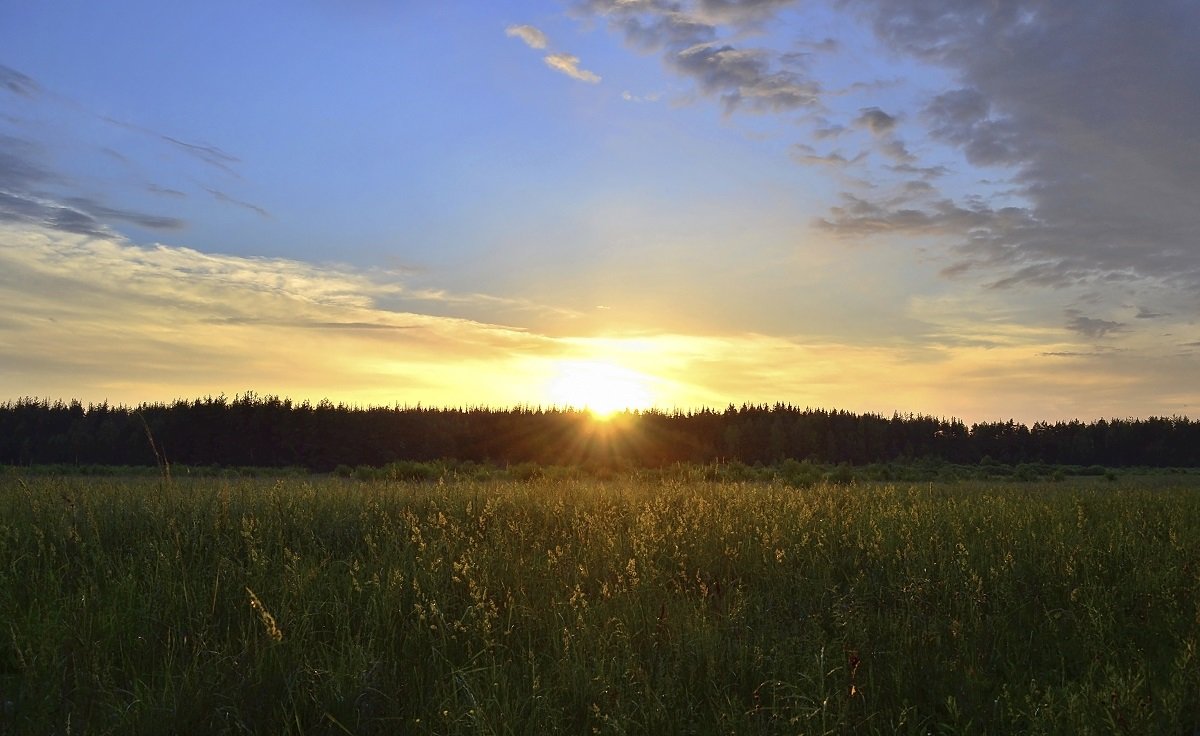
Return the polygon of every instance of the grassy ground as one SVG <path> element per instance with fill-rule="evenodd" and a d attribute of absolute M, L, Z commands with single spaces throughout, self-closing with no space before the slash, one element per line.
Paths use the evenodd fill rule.
<path fill-rule="evenodd" d="M 1200 487 L 1156 487 L 1128 479 L 1106 483 L 815 486 L 576 480 L 415 484 L 328 479 L 159 481 L 152 479 L 18 478 L 0 479 L 0 733 L 398 733 L 533 734 L 556 733 L 1072 733 L 1193 734 L 1200 726 Z"/>

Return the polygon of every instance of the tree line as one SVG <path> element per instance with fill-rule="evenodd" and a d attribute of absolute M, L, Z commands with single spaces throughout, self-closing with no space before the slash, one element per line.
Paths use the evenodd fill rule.
<path fill-rule="evenodd" d="M 1013 421 L 974 423 L 922 415 L 882 415 L 797 407 L 786 404 L 729 406 L 723 410 L 627 412 L 599 422 L 582 410 L 534 407 L 495 408 L 365 407 L 322 401 L 314 404 L 250 392 L 231 398 L 221 396 L 129 407 L 27 398 L 0 404 L 0 464 L 152 465 L 300 467 L 323 473 L 341 465 L 382 465 L 404 461 L 456 460 L 503 466 L 522 463 L 650 468 L 682 463 L 776 464 L 789 460 L 851 465 L 929 459 L 961 464 L 989 463 L 1172 467 L 1200 467 L 1200 422 L 1181 417 L 1021 424 Z"/>

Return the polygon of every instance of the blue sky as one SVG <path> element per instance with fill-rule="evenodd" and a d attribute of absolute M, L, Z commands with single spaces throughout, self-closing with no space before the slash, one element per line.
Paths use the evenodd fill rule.
<path fill-rule="evenodd" d="M 1200 359 L 1200 144 L 1189 122 L 1200 110 L 1200 9 L 1188 2 L 984 2 L 721 0 L 464 3 L 371 2 L 12 4 L 0 8 L 0 356 L 0 395 L 136 402 L 244 390 L 371 403 L 588 403 L 586 385 L 575 399 L 551 389 L 616 372 L 641 382 L 637 402 L 678 408 L 752 401 L 1019 420 L 1196 413 Z"/>

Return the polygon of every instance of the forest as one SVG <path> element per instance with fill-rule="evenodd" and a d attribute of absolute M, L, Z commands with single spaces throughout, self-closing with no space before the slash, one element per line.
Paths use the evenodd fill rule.
<path fill-rule="evenodd" d="M 322 401 L 316 404 L 249 392 L 228 399 L 225 395 L 131 407 L 27 398 L 0 404 L 0 465 L 22 466 L 51 464 L 148 466 L 175 463 L 193 466 L 298 467 L 325 473 L 340 465 L 378 466 L 405 461 L 457 460 L 500 466 L 523 464 L 658 468 L 678 463 L 775 464 L 790 460 L 853 465 L 929 460 L 963 464 L 992 463 L 1011 465 L 1030 463 L 1116 467 L 1200 467 L 1200 422 L 1182 416 L 1023 424 L 1014 421 L 977 423 L 913 414 L 887 416 L 791 406 L 786 404 L 729 406 L 723 410 L 625 412 L 602 422 L 581 410 L 534 407 L 499 409 L 484 407 L 434 408 L 418 406 L 365 407 Z"/>

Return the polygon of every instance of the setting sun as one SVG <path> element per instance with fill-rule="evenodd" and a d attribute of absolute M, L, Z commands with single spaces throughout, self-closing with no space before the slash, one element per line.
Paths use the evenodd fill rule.
<path fill-rule="evenodd" d="M 644 374 L 616 364 L 598 361 L 570 361 L 562 363 L 548 387 L 549 398 L 553 404 L 589 410 L 596 418 L 606 419 L 618 412 L 628 409 L 648 409 L 654 404 L 650 384 L 651 379 Z"/>

